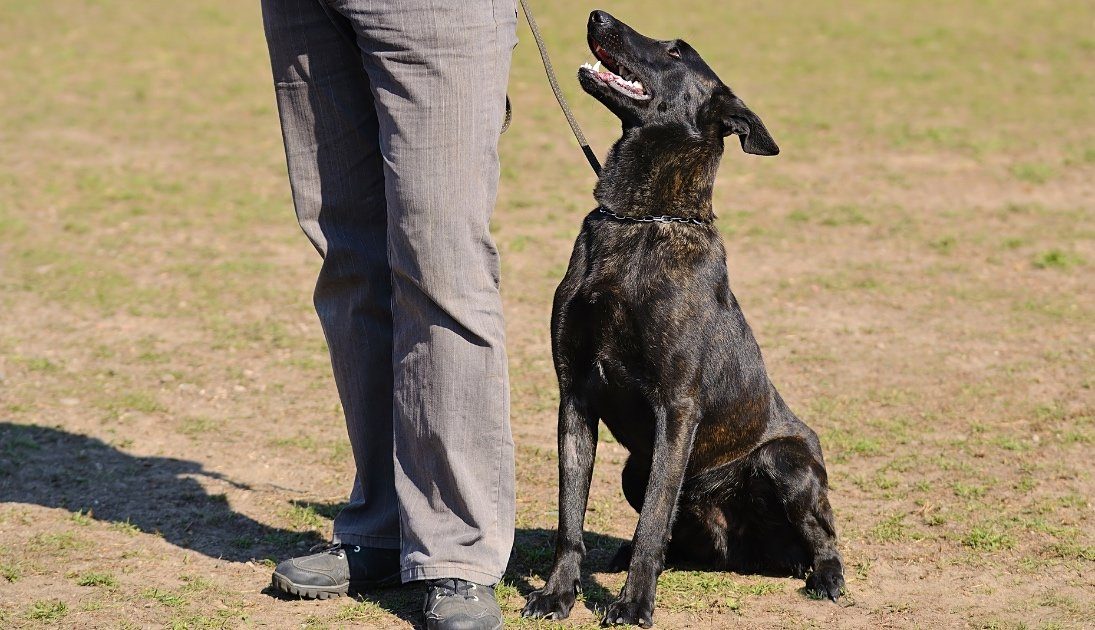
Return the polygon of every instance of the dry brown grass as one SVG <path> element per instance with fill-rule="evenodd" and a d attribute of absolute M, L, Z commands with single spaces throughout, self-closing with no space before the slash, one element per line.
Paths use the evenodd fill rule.
<path fill-rule="evenodd" d="M 823 438 L 848 572 L 849 597 L 842 607 L 806 599 L 798 580 L 679 571 L 663 574 L 656 622 L 662 627 L 1089 627 L 1095 624 L 1092 421 L 1095 153 L 1090 5 L 1074 2 L 855 3 L 838 8 L 818 2 L 665 4 L 644 0 L 608 8 L 646 32 L 688 38 L 763 117 L 784 151 L 771 161 L 728 152 L 715 196 L 735 287 L 782 393 Z M 349 452 L 309 294 L 319 262 L 293 222 L 256 3 L 0 0 L 0 217 L 0 627 L 59 625 L 70 627 L 404 626 L 417 615 L 417 590 L 389 590 L 366 602 L 291 602 L 264 595 L 271 562 L 323 537 L 350 480 Z M 523 29 L 511 85 L 517 120 L 501 142 L 505 167 L 494 231 L 503 253 L 519 475 L 518 543 L 501 599 L 514 627 L 555 627 L 516 619 L 524 590 L 538 585 L 548 566 L 555 515 L 554 385 L 547 333 L 549 303 L 594 183 L 546 89 L 530 39 Z M 589 516 L 591 554 L 584 603 L 562 627 L 588 627 L 623 582 L 600 567 L 635 524 L 617 485 L 624 451 L 609 439 L 601 448 Z M 538 3 L 557 66 L 567 69 L 586 60 L 583 25 L 587 4 Z M 617 130 L 610 116 L 563 79 L 596 148 L 605 150 Z"/>

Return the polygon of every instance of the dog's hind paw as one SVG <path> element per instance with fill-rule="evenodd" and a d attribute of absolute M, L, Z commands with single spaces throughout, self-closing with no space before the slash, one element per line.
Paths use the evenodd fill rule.
<path fill-rule="evenodd" d="M 845 583 L 841 565 L 822 565 L 806 578 L 806 592 L 811 598 L 822 599 L 828 599 L 835 602 L 842 594 Z"/>
<path fill-rule="evenodd" d="M 609 606 L 601 620 L 601 626 L 624 625 L 635 625 L 645 628 L 653 627 L 653 602 L 622 601 L 618 600 Z"/>
<path fill-rule="evenodd" d="M 572 590 L 568 592 L 556 593 L 549 593 L 544 590 L 532 591 L 528 596 L 526 604 L 521 613 L 522 617 L 561 620 L 568 617 L 576 599 L 576 592 Z"/>

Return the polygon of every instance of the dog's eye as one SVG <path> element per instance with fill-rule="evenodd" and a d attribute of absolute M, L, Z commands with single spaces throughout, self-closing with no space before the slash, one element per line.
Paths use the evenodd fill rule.
<path fill-rule="evenodd" d="M 677 59 L 681 59 L 681 54 L 679 49 L 677 46 L 673 46 L 668 49 L 668 54 L 672 57 Z"/>

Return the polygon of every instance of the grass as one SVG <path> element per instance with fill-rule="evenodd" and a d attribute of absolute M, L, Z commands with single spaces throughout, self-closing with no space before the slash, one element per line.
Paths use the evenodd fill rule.
<path fill-rule="evenodd" d="M 659 583 L 657 605 L 672 611 L 688 611 L 693 612 L 714 609 L 722 609 L 735 611 L 741 608 L 744 599 L 759 597 L 783 591 L 784 587 L 782 583 L 770 581 L 746 581 L 730 574 L 701 571 L 674 571 L 665 571 L 659 578 Z"/>
<path fill-rule="evenodd" d="M 68 613 L 68 606 L 64 601 L 58 600 L 38 600 L 33 603 L 27 613 L 28 618 L 35 621 L 54 622 L 59 621 L 65 617 Z"/>
<path fill-rule="evenodd" d="M 71 515 L 70 518 L 75 524 L 82 526 L 89 526 L 93 521 L 92 514 L 92 510 L 89 509 L 85 510 L 78 510 Z"/>
<path fill-rule="evenodd" d="M 347 606 L 343 606 L 334 616 L 334 620 L 341 622 L 352 622 L 366 624 L 377 624 L 382 622 L 386 617 L 386 612 L 375 603 L 371 602 L 358 602 Z"/>
<path fill-rule="evenodd" d="M 36 552 L 56 554 L 87 547 L 90 543 L 86 540 L 77 536 L 71 532 L 58 532 L 54 533 L 46 533 L 36 534 L 28 543 L 28 549 Z"/>
<path fill-rule="evenodd" d="M 133 536 L 140 533 L 141 529 L 127 518 L 125 521 L 115 521 L 109 524 L 111 529 L 129 536 Z"/>
<path fill-rule="evenodd" d="M 1056 249 L 1053 249 L 1037 254 L 1032 261 L 1033 266 L 1039 269 L 1066 269 L 1084 264 L 1083 258 L 1076 254 Z"/>
<path fill-rule="evenodd" d="M 152 393 L 140 391 L 124 392 L 102 402 L 101 406 L 113 419 L 118 419 L 131 412 L 135 412 L 149 414 L 166 411 L 166 407 L 161 404 Z"/>
<path fill-rule="evenodd" d="M 1020 181 L 1036 184 L 1043 184 L 1050 180 L 1054 175 L 1056 170 L 1053 166 L 1042 163 L 1020 163 L 1015 164 L 1010 167 L 1011 174 Z"/>
<path fill-rule="evenodd" d="M 94 587 L 115 588 L 119 585 L 117 579 L 113 574 L 98 572 L 90 572 L 79 575 L 76 581 L 77 585 L 81 586 Z"/>
<path fill-rule="evenodd" d="M 183 434 L 192 437 L 198 437 L 202 435 L 214 432 L 218 429 L 219 425 L 217 421 L 210 418 L 202 417 L 185 418 L 180 421 L 178 431 Z"/>
<path fill-rule="evenodd" d="M 155 601 L 167 607 L 178 607 L 183 606 L 186 602 L 185 597 L 179 594 L 159 588 L 149 588 L 141 591 L 141 596 L 148 600 Z"/>
<path fill-rule="evenodd" d="M 875 540 L 881 543 L 889 543 L 902 542 L 915 539 L 920 536 L 911 531 L 909 526 L 905 521 L 906 516 L 903 514 L 896 514 L 886 517 L 875 524 L 871 531 L 871 537 Z"/>
<path fill-rule="evenodd" d="M 977 526 L 970 530 L 962 539 L 962 544 L 976 551 L 987 552 L 993 552 L 1013 548 L 1016 544 L 1014 538 L 1006 533 L 998 531 L 990 526 Z"/>
<path fill-rule="evenodd" d="M 296 530 L 317 530 L 327 524 L 328 520 L 319 514 L 314 506 L 298 504 L 292 504 L 285 512 L 285 517 L 288 521 L 291 527 Z"/>
<path fill-rule="evenodd" d="M 612 10 L 644 33 L 686 39 L 761 117 L 783 150 L 776 159 L 745 156 L 730 138 L 714 193 L 732 286 L 764 351 L 767 370 L 789 406 L 819 433 L 855 606 L 839 609 L 806 599 L 801 580 L 673 569 L 661 577 L 658 627 L 877 625 L 1087 627 L 1093 600 L 1077 581 L 1095 562 L 1089 531 L 1095 359 L 1087 333 L 1095 311 L 1088 280 L 1094 242 L 1090 182 L 1095 180 L 1095 112 L 1090 105 L 1093 12 L 1088 3 L 959 0 L 928 10 L 915 3 L 852 2 L 839 12 L 818 1 L 665 4 L 638 0 Z M 94 627 L 399 626 L 418 604 L 397 590 L 371 601 L 311 603 L 277 600 L 262 594 L 273 564 L 327 533 L 353 469 L 327 350 L 310 301 L 320 260 L 295 226 L 258 3 L 8 0 L 0 29 L 0 456 L 0 486 L 15 499 L 0 506 L 0 596 L 3 627 L 48 623 Z M 519 620 L 522 592 L 537 585 L 550 565 L 556 510 L 556 385 L 548 331 L 552 293 L 565 268 L 580 218 L 593 207 L 591 178 L 547 87 L 526 27 L 510 76 L 515 122 L 501 140 L 501 190 L 491 227 L 501 253 L 517 462 L 519 540 L 538 541 L 515 550 L 515 572 L 499 590 L 508 626 L 595 628 L 595 612 L 623 587 L 623 575 L 598 572 L 636 523 L 618 488 L 625 447 L 602 432 L 587 521 L 592 539 L 584 601 L 565 624 Z M 583 26 L 590 4 L 568 1 L 541 5 L 538 15 L 567 95 L 595 150 L 603 155 L 619 132 L 618 122 L 565 75 L 589 57 Z M 986 568 L 1016 581 L 980 591 L 970 580 Z M 51 427 L 68 438 L 57 441 L 27 427 Z"/>
<path fill-rule="evenodd" d="M 62 368 L 48 358 L 40 357 L 17 357 L 14 362 L 22 365 L 25 369 L 35 372 L 50 373 L 56 373 Z"/>
<path fill-rule="evenodd" d="M 0 563 L 0 577 L 2 577 L 9 583 L 15 583 L 22 577 L 23 573 L 21 569 L 17 564 L 4 562 L 5 563 Z"/>

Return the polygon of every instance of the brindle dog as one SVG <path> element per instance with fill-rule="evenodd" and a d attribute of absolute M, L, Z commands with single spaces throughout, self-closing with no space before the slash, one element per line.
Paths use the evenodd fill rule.
<path fill-rule="evenodd" d="M 565 275 L 555 295 L 551 324 L 554 360 L 560 387 L 559 435 L 560 519 L 554 563 L 544 587 L 530 594 L 523 615 L 559 619 L 567 617 L 575 601 L 584 554 L 583 527 L 600 419 L 630 454 L 623 471 L 623 494 L 640 515 L 632 543 L 623 545 L 614 563 L 630 568 L 621 594 L 605 613 L 601 623 L 651 626 L 657 578 L 666 558 L 740 572 L 805 577 L 808 591 L 836 601 L 844 583 L 821 448 L 816 434 L 792 413 L 768 378 L 758 345 L 729 286 L 724 245 L 713 223 L 712 187 L 726 136 L 737 135 L 745 153 L 774 156 L 779 150 L 761 121 L 685 42 L 648 39 L 605 12 L 593 11 L 588 22 L 588 43 L 605 70 L 585 65 L 578 74 L 582 87 L 623 120 L 623 135 L 610 152 L 594 194 L 599 207 L 585 218 Z"/>

